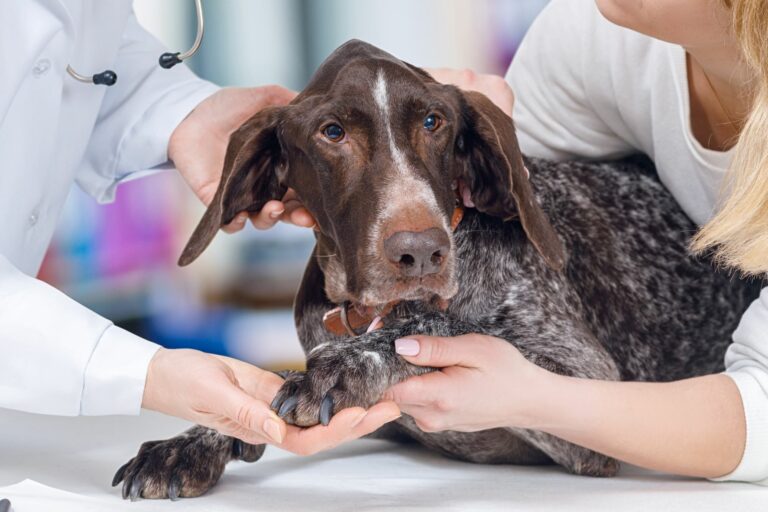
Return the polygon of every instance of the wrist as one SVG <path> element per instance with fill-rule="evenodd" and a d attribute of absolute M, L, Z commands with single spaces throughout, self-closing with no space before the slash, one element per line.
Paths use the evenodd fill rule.
<path fill-rule="evenodd" d="M 524 428 L 538 430 L 545 430 L 553 424 L 559 421 L 559 410 L 567 378 L 528 362 L 528 366 L 520 373 L 522 385 L 517 385 L 518 389 L 526 389 L 524 399 L 520 402 L 520 395 L 515 400 L 516 404 L 511 417 L 514 418 L 514 424 L 510 427 Z"/>
<path fill-rule="evenodd" d="M 169 350 L 164 348 L 159 348 L 151 359 L 147 370 L 147 374 L 143 394 L 141 407 L 144 409 L 162 412 L 158 399 L 159 394 L 158 390 L 161 386 L 162 376 L 162 368 L 167 357 Z"/>

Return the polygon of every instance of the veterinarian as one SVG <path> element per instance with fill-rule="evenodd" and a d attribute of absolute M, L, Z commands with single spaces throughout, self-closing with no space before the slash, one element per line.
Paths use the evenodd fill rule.
<path fill-rule="evenodd" d="M 348 408 L 326 428 L 301 429 L 286 426 L 268 407 L 281 384 L 281 378 L 242 362 L 189 350 L 165 350 L 120 328 L 35 278 L 71 185 L 75 183 L 101 203 L 113 200 L 118 184 L 172 163 L 199 198 L 207 204 L 217 187 L 229 133 L 262 107 L 289 102 L 294 93 L 278 87 L 221 90 L 196 76 L 182 64 L 165 70 L 158 65 L 158 57 L 166 50 L 138 25 L 129 0 L 106 2 L 29 0 L 0 3 L 0 217 L 4 223 L 0 233 L 0 407 L 51 415 L 138 414 L 141 407 L 184 418 L 256 444 L 267 442 L 298 453 L 311 453 L 368 433 L 400 414 L 392 403 L 366 410 Z M 259 228 L 268 228 L 280 219 L 311 226 L 311 217 L 287 200 L 268 204 L 252 221 Z M 243 213 L 225 229 L 230 232 L 242 229 L 249 218 Z"/>
<path fill-rule="evenodd" d="M 515 94 L 514 117 L 522 150 L 528 155 L 560 160 L 579 158 L 606 159 L 641 151 L 654 159 L 661 179 L 693 221 L 705 226 L 695 239 L 693 249 L 705 253 L 714 251 L 720 262 L 742 273 L 764 277 L 768 271 L 768 0 L 644 0 L 552 0 L 529 30 L 506 76 Z M 453 430 L 472 431 L 507 426 L 537 429 L 630 463 L 662 471 L 721 480 L 738 480 L 768 484 L 768 288 L 744 315 L 725 357 L 726 373 L 666 383 L 600 382 L 554 375 L 528 362 L 509 343 L 479 334 L 447 339 L 418 336 L 397 341 L 397 351 L 415 364 L 439 367 L 443 370 L 417 377 L 391 388 L 390 396 L 427 431 Z M 471 88 L 487 88 L 491 96 L 501 96 L 498 79 L 477 84 L 471 74 L 441 71 L 437 78 Z"/>

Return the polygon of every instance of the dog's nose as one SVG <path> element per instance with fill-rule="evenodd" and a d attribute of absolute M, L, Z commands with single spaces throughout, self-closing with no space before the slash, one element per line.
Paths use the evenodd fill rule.
<path fill-rule="evenodd" d="M 394 233 L 384 241 L 384 252 L 389 261 L 396 265 L 405 277 L 421 277 L 439 272 L 450 249 L 450 241 L 445 231 L 437 228 L 431 228 L 421 232 L 402 231 Z"/>

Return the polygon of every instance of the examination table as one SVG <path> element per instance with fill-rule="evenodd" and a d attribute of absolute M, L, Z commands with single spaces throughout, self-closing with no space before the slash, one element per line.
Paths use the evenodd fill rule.
<path fill-rule="evenodd" d="M 166 438 L 182 431 L 188 425 L 182 421 L 147 412 L 139 417 L 57 418 L 0 410 L 0 498 L 10 498 L 14 512 L 167 511 L 305 511 L 322 512 L 403 510 L 468 511 L 643 511 L 768 511 L 768 488 L 742 483 L 717 483 L 658 474 L 625 466 L 617 478 L 600 479 L 567 475 L 558 467 L 483 466 L 449 460 L 417 446 L 401 446 L 384 441 L 362 440 L 305 459 L 273 448 L 257 464 L 231 463 L 217 486 L 205 496 L 176 502 L 144 500 L 133 503 L 121 500 L 119 488 L 109 487 L 115 470 L 135 454 L 142 441 Z"/>

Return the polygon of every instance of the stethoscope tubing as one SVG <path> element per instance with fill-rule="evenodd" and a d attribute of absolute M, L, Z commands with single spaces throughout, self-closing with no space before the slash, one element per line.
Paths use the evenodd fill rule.
<path fill-rule="evenodd" d="M 199 49 L 202 43 L 204 32 L 204 16 L 202 6 L 202 0 L 195 0 L 195 5 L 197 21 L 197 30 L 195 39 L 191 48 L 185 52 L 180 52 L 174 53 L 166 52 L 159 57 L 159 65 L 165 69 L 169 69 L 175 65 L 193 56 Z M 68 64 L 66 70 L 69 75 L 78 82 L 99 85 L 113 86 L 117 80 L 117 75 L 113 70 L 108 70 L 89 76 L 78 73 L 72 66 Z"/>

